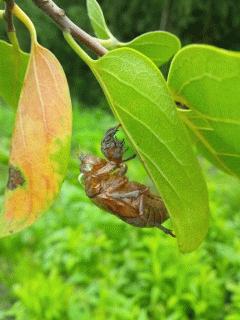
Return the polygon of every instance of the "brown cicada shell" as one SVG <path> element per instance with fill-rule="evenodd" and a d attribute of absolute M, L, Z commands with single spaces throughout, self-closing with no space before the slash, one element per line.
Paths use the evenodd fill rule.
<path fill-rule="evenodd" d="M 173 232 L 162 226 L 162 223 L 169 218 L 167 210 L 161 198 L 151 193 L 148 187 L 142 184 L 135 182 L 130 182 L 126 176 L 127 168 L 126 161 L 133 159 L 135 155 L 124 160 L 123 157 L 125 150 L 124 141 L 119 141 L 115 136 L 119 126 L 108 129 L 101 143 L 101 149 L 107 160 L 91 155 L 80 155 L 81 165 L 80 170 L 87 196 L 99 207 L 115 215 L 127 223 L 137 227 L 157 227 L 169 235 L 174 236 Z"/>

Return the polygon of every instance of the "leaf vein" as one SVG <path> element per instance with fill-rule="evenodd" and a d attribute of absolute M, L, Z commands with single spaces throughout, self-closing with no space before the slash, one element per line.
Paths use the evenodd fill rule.
<path fill-rule="evenodd" d="M 120 105 L 118 103 L 117 105 L 120 109 L 126 113 L 143 126 L 150 132 L 151 132 L 154 137 L 158 140 L 158 142 L 164 146 L 168 152 L 180 166 L 182 171 L 182 169 L 183 169 L 185 173 L 186 177 L 188 177 L 191 182 L 191 178 L 188 173 L 188 172 L 185 168 L 184 164 L 181 162 L 179 160 L 173 152 L 169 148 L 152 130 L 148 125 L 138 118 L 136 117 Z"/>
<path fill-rule="evenodd" d="M 102 71 L 106 73 L 112 77 L 116 80 L 128 87 L 129 87 L 135 91 L 138 95 L 142 97 L 148 101 L 153 105 L 161 112 L 165 119 L 169 122 L 171 122 L 169 118 L 167 116 L 165 112 L 161 109 L 157 103 L 144 94 L 135 87 L 127 82 L 125 80 L 121 79 L 112 73 L 108 70 L 104 68 L 101 68 L 101 72 Z M 163 94 L 161 94 L 161 96 L 165 97 L 169 97 L 167 95 Z"/>
<path fill-rule="evenodd" d="M 32 60 L 33 72 L 36 85 L 36 89 L 39 97 L 39 99 L 41 110 L 43 121 L 46 132 L 48 132 L 48 128 L 46 116 L 46 112 L 44 104 L 42 97 L 41 89 L 40 88 L 39 84 L 39 80 L 36 67 L 36 63 L 34 54 L 33 52 Z"/>

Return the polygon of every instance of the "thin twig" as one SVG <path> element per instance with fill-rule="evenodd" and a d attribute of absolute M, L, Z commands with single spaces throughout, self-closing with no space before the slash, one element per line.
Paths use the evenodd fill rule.
<path fill-rule="evenodd" d="M 99 56 L 102 56 L 108 52 L 106 48 L 105 48 L 99 43 L 97 39 L 91 36 L 71 21 L 66 15 L 64 10 L 59 7 L 51 0 L 33 0 L 34 3 L 44 12 L 59 26 L 62 31 L 66 32 L 70 32 L 73 37 L 80 42 L 84 44 Z"/>
<path fill-rule="evenodd" d="M 7 0 L 5 4 L 5 12 L 4 16 L 6 21 L 7 21 L 7 31 L 10 32 L 15 32 L 15 27 L 14 27 L 12 11 L 14 4 L 14 0 Z"/>
<path fill-rule="evenodd" d="M 5 4 L 4 19 L 6 20 L 7 26 L 7 32 L 10 43 L 12 44 L 14 48 L 18 50 L 20 49 L 17 37 L 13 20 L 13 11 L 15 6 L 15 1 L 13 0 L 5 0 Z"/>

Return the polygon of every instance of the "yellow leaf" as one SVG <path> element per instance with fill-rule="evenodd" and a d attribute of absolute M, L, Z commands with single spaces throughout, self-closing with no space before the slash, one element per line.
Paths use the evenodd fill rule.
<path fill-rule="evenodd" d="M 4 204 L 0 219 L 0 236 L 4 236 L 18 231 L 33 223 L 51 204 L 58 193 L 66 172 L 69 156 L 72 121 L 71 108 L 71 102 L 67 82 L 62 68 L 55 56 L 49 51 L 35 42 L 32 46 L 30 59 L 19 102 L 12 142 L 9 165 L 9 178 L 6 190 Z"/>

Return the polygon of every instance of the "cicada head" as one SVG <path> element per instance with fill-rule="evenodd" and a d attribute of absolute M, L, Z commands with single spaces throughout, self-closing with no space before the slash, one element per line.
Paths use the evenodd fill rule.
<path fill-rule="evenodd" d="M 117 163 L 121 163 L 124 152 L 125 151 L 124 140 L 121 141 L 117 139 L 116 134 L 120 125 L 117 126 L 109 129 L 104 136 L 103 140 L 101 142 L 101 150 L 104 155 L 108 160 L 109 161 L 113 161 Z"/>

